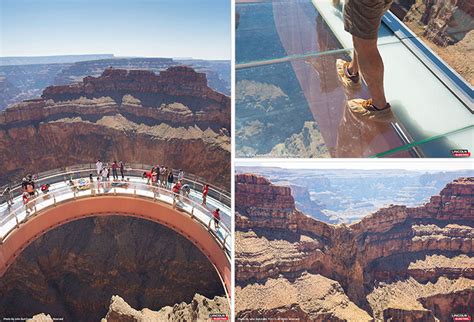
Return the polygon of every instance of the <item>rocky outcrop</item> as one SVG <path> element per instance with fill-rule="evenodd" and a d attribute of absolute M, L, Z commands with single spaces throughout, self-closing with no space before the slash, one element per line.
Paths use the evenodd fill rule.
<path fill-rule="evenodd" d="M 197 293 L 189 304 L 184 302 L 173 306 L 164 307 L 157 311 L 153 311 L 146 308 L 139 311 L 134 309 L 119 296 L 113 296 L 106 316 L 101 322 L 124 322 L 159 321 L 202 321 L 211 320 L 210 314 L 223 315 L 229 318 L 230 314 L 230 310 L 228 302 L 225 297 L 216 297 L 209 299 Z"/>
<path fill-rule="evenodd" d="M 280 319 L 289 318 L 301 321 L 345 321 L 349 320 L 364 321 L 371 321 L 371 317 L 365 312 L 352 303 L 345 294 L 339 283 L 318 274 L 303 273 L 294 280 L 290 281 L 284 277 L 280 277 L 275 279 L 268 279 L 263 283 L 256 283 L 243 288 L 236 286 L 236 292 L 239 296 L 239 301 L 236 302 L 236 312 L 238 312 L 238 318 L 247 319 L 257 319 L 263 316 L 270 317 L 277 317 Z M 313 310 L 316 305 L 319 310 Z"/>
<path fill-rule="evenodd" d="M 208 99 L 219 103 L 224 102 L 229 99 L 224 95 L 214 91 L 207 86 L 207 79 L 205 73 L 197 73 L 191 68 L 184 66 L 171 67 L 157 75 L 154 72 L 146 70 L 130 70 L 109 68 L 105 69 L 100 77 L 95 77 L 89 76 L 84 78 L 82 83 L 62 86 L 52 86 L 48 87 L 43 91 L 42 98 L 47 99 L 59 100 L 65 97 L 78 97 L 103 93 L 116 92 L 159 94 L 174 96 L 184 96 L 197 97 L 201 99 Z"/>
<path fill-rule="evenodd" d="M 309 191 L 307 187 L 299 184 L 295 184 L 291 183 L 290 186 L 292 194 L 295 200 L 295 207 L 302 212 L 309 215 L 314 218 L 328 223 L 335 223 L 335 220 L 331 218 L 322 212 L 322 205 L 316 201 L 311 199 Z"/>
<path fill-rule="evenodd" d="M 402 316 L 414 320 L 425 317 L 438 318 L 448 315 L 447 306 L 425 305 L 425 298 L 453 298 L 453 294 L 466 294 L 457 302 L 464 303 L 474 292 L 473 270 L 474 238 L 474 178 L 462 178 L 447 185 L 438 196 L 433 196 L 429 202 L 421 207 L 391 206 L 380 210 L 351 225 L 331 225 L 316 220 L 296 210 L 289 187 L 274 186 L 263 177 L 249 174 L 236 175 L 236 283 L 239 287 L 236 296 L 238 310 L 237 317 L 252 314 L 261 315 L 288 311 L 278 306 L 267 306 L 268 311 L 254 311 L 245 298 L 259 285 L 277 279 L 293 281 L 308 273 L 321 275 L 338 283 L 342 290 L 339 300 L 347 296 L 351 303 L 376 318 L 391 317 L 398 319 Z M 403 286 L 406 301 L 414 305 L 407 310 L 388 301 L 381 301 L 385 296 L 375 296 L 378 287 L 395 287 L 398 280 L 415 281 Z M 307 306 L 302 310 L 306 319 L 320 319 L 311 312 L 328 312 L 321 307 L 317 296 L 306 294 L 307 290 L 301 287 L 297 296 L 305 296 Z M 441 278 L 464 282 L 451 284 L 449 292 L 441 293 L 446 285 L 441 285 L 433 291 L 430 283 L 439 283 Z M 293 299 L 285 302 L 284 307 L 292 307 L 300 302 Z M 340 312 L 332 318 L 345 320 L 344 315 Z M 468 311 L 469 306 L 458 305 Z M 267 296 L 262 288 L 263 297 Z"/>
<path fill-rule="evenodd" d="M 112 296 L 118 294 L 128 303 L 135 308 L 146 308 L 157 311 L 166 306 L 173 306 L 172 313 L 176 303 L 191 303 L 191 311 L 197 314 L 205 314 L 207 308 L 213 309 L 222 306 L 222 299 L 213 303 L 210 299 L 225 296 L 221 281 L 214 267 L 197 247 L 185 238 L 168 228 L 145 220 L 116 215 L 110 215 L 78 220 L 61 226 L 47 233 L 30 244 L 17 258 L 0 280 L 0 317 L 27 317 L 43 312 L 49 314 L 54 318 L 62 318 L 66 321 L 97 321 L 106 316 Z M 179 311 L 188 313 L 181 305 Z M 205 297 L 197 297 L 196 293 L 201 294 Z"/>
<path fill-rule="evenodd" d="M 409 24 L 416 23 L 423 26 L 423 36 L 432 41 L 436 44 L 445 47 L 453 44 L 464 38 L 465 34 L 474 28 L 474 23 L 472 18 L 474 15 L 474 6 L 472 2 L 461 0 L 433 1 L 435 0 L 417 0 L 409 9 L 403 20 Z"/>
<path fill-rule="evenodd" d="M 47 315 L 43 313 L 35 315 L 32 318 L 27 320 L 27 322 L 52 322 L 54 321 L 50 315 Z"/>
<path fill-rule="evenodd" d="M 444 1 L 424 0 L 412 1 L 396 1 L 391 10 L 413 31 L 424 40 L 426 44 L 440 56 L 449 66 L 453 68 L 468 82 L 472 85 L 474 84 L 474 70 L 470 59 L 474 40 L 474 6 L 472 1 L 460 0 L 448 0 Z"/>
<path fill-rule="evenodd" d="M 146 70 L 158 73 L 174 66 L 188 66 L 199 72 L 206 74 L 209 87 L 226 95 L 230 95 L 230 61 L 194 60 L 195 59 L 181 60 L 166 58 L 147 58 L 143 57 L 131 58 L 117 58 L 112 55 L 79 55 L 75 56 L 57 56 L 31 57 L 0 57 L 0 111 L 9 105 L 40 96 L 45 88 L 52 85 L 68 85 L 73 83 L 82 82 L 83 78 L 90 76 L 99 77 L 106 68 L 112 67 L 117 69 L 138 70 Z M 14 88 L 5 87 L 2 83 L 1 77 L 6 79 L 7 85 L 11 84 Z"/>
<path fill-rule="evenodd" d="M 0 114 L 0 162 L 3 166 L 0 182 L 23 176 L 27 171 L 32 173 L 79 163 L 90 162 L 99 158 L 105 160 L 120 160 L 152 164 L 165 164 L 201 176 L 218 185 L 227 186 L 230 180 L 230 98 L 207 87 L 206 76 L 187 67 L 173 67 L 157 75 L 150 71 L 106 69 L 100 77 L 86 77 L 81 83 L 65 86 L 46 87 L 41 99 L 30 100 L 11 106 Z"/>
<path fill-rule="evenodd" d="M 226 95 L 230 95 L 230 61 L 187 60 L 179 60 L 168 58 L 150 58 L 140 57 L 138 58 L 123 58 L 105 59 L 77 62 L 69 66 L 65 66 L 56 76 L 53 85 L 65 85 L 79 81 L 88 76 L 92 76 L 96 77 L 100 76 L 101 72 L 107 68 L 112 67 L 117 69 L 140 70 L 147 70 L 155 73 L 159 73 L 171 67 L 184 65 L 192 68 L 199 72 L 205 73 L 207 77 L 209 87 L 217 91 Z"/>
<path fill-rule="evenodd" d="M 275 145 L 269 154 L 270 155 L 275 158 L 282 157 L 293 157 L 316 158 L 326 158 L 330 157 L 330 154 L 316 122 L 310 121 L 306 121 L 301 131 L 301 132 L 293 134 L 282 143 Z"/>

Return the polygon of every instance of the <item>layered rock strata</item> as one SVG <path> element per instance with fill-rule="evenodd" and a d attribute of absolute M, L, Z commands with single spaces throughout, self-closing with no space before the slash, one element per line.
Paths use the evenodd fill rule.
<path fill-rule="evenodd" d="M 451 0 L 441 1 L 427 0 L 403 1 L 397 0 L 392 7 L 392 11 L 414 32 L 451 67 L 457 71 L 463 78 L 473 86 L 474 82 L 474 70 L 472 67 L 472 51 L 474 40 L 474 4 L 472 1 L 460 0 Z"/>
<path fill-rule="evenodd" d="M 342 308 L 354 305 L 353 311 L 361 313 L 360 320 L 394 318 L 399 321 L 401 316 L 414 320 L 422 316 L 428 320 L 443 319 L 453 313 L 468 313 L 473 310 L 471 303 L 474 290 L 473 270 L 474 240 L 474 178 L 462 178 L 447 185 L 438 196 L 433 196 L 428 203 L 420 207 L 391 206 L 380 210 L 351 225 L 331 225 L 316 220 L 296 210 L 290 188 L 273 185 L 263 177 L 249 174 L 236 175 L 236 303 L 237 317 L 274 316 L 293 316 L 308 320 L 359 320 L 356 316 L 348 317 Z M 331 304 L 322 304 L 321 294 L 325 294 L 323 278 L 328 279 L 334 284 L 327 298 Z M 254 299 L 251 295 L 257 292 L 267 303 L 260 309 L 253 305 Z M 277 301 L 271 301 L 276 286 L 268 286 L 277 283 L 281 288 L 281 298 Z M 400 292 L 406 296 L 399 302 L 389 300 L 388 295 Z M 302 278 L 320 280 L 307 287 L 299 287 Z M 453 303 L 451 309 L 446 303 Z"/>
<path fill-rule="evenodd" d="M 87 77 L 80 83 L 63 86 L 52 86 L 45 89 L 40 99 L 29 100 L 9 107 L 0 114 L 0 163 L 2 167 L 0 183 L 13 178 L 21 178 L 27 171 L 32 173 L 73 164 L 93 162 L 98 158 L 105 160 L 120 160 L 150 164 L 165 164 L 203 177 L 221 186 L 227 186 L 230 180 L 230 98 L 209 88 L 204 74 L 187 67 L 172 67 L 158 75 L 148 71 L 134 70 L 130 71 L 110 68 L 105 70 L 100 77 Z"/>
<path fill-rule="evenodd" d="M 471 1 L 457 0 L 436 1 L 428 0 L 416 0 L 411 6 L 405 16 L 404 21 L 410 24 L 416 24 L 423 25 L 423 36 L 432 41 L 436 44 L 445 47 L 453 44 L 464 38 L 467 33 L 474 28 L 474 24 L 473 20 L 474 14 L 474 6 Z"/>

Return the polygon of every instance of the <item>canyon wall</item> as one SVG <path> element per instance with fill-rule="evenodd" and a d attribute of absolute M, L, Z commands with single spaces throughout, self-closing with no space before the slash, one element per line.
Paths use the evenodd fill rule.
<path fill-rule="evenodd" d="M 436 44 L 444 47 L 456 43 L 464 38 L 466 34 L 474 28 L 474 6 L 471 1 L 457 0 L 436 1 L 432 0 L 418 0 L 410 5 L 399 5 L 408 12 L 400 18 L 410 25 L 414 24 L 423 25 L 423 36 L 432 41 Z M 395 1 L 397 5 L 399 1 Z M 414 25 L 415 31 L 417 29 Z"/>
<path fill-rule="evenodd" d="M 209 87 L 228 96 L 231 90 L 230 81 L 230 61 L 198 60 L 191 59 L 179 60 L 168 58 L 147 58 L 143 57 L 129 58 L 118 58 L 111 55 L 80 55 L 74 57 L 70 56 L 66 57 L 50 56 L 30 58 L 26 57 L 12 57 L 8 59 L 2 58 L 0 69 L 0 111 L 8 106 L 26 99 L 32 99 L 39 96 L 46 87 L 53 85 L 66 85 L 83 81 L 84 77 L 90 76 L 99 77 L 105 69 L 111 67 L 119 69 L 138 70 L 146 70 L 158 73 L 171 67 L 184 65 L 206 74 Z"/>
<path fill-rule="evenodd" d="M 228 187 L 230 180 L 230 98 L 209 88 L 204 74 L 187 67 L 172 67 L 158 75 L 148 71 L 134 70 L 130 71 L 110 68 L 105 70 L 100 77 L 86 77 L 82 82 L 71 85 L 49 87 L 44 90 L 41 98 L 12 105 L 0 114 L 0 163 L 3 167 L 0 177 L 0 183 L 23 177 L 28 172 L 32 173 L 79 163 L 90 163 L 99 158 L 108 161 L 119 160 L 149 164 L 165 164 L 203 177 L 216 185 Z"/>
<path fill-rule="evenodd" d="M 0 280 L 0 317 L 29 317 L 43 312 L 57 318 L 61 317 L 66 321 L 97 321 L 106 316 L 112 296 L 117 294 L 132 306 L 139 309 L 146 308 L 157 311 L 166 306 L 173 306 L 177 303 L 194 303 L 197 292 L 210 299 L 225 296 L 221 281 L 214 267 L 200 250 L 184 237 L 165 227 L 145 220 L 115 215 L 78 220 L 56 228 L 36 240 L 25 249 Z M 200 297 L 199 303 L 205 301 Z"/>
<path fill-rule="evenodd" d="M 391 206 L 380 210 L 351 225 L 330 225 L 314 219 L 296 210 L 290 188 L 273 185 L 265 178 L 249 174 L 236 175 L 236 305 L 237 317 L 255 317 L 267 314 L 281 316 L 298 311 L 295 316 L 306 319 L 363 320 L 396 318 L 415 319 L 421 313 L 427 321 L 448 316 L 452 313 L 472 313 L 473 307 L 461 304 L 471 299 L 474 291 L 474 210 L 474 178 L 462 178 L 447 185 L 438 196 L 433 196 L 428 203 L 420 207 Z M 457 298 L 453 307 L 439 306 L 434 310 L 434 299 L 447 302 L 449 298 Z M 303 286 L 313 279 L 318 280 L 324 287 L 314 289 Z M 282 289 L 277 293 L 268 286 L 277 283 Z M 349 304 L 360 317 L 353 316 L 346 310 Z M 274 301 L 274 293 L 282 294 Z M 256 299 L 251 294 L 263 294 Z M 400 299 L 396 294 L 404 294 Z"/>
<path fill-rule="evenodd" d="M 400 19 L 436 53 L 452 68 L 456 70 L 472 87 L 474 84 L 474 73 L 472 67 L 471 59 L 474 40 L 474 2 L 467 0 L 445 0 L 441 1 L 433 0 L 395 0 L 391 10 Z"/>

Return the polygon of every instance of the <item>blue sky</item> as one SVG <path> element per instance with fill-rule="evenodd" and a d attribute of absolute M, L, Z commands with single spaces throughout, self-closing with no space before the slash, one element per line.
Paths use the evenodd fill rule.
<path fill-rule="evenodd" d="M 101 54 L 110 53 L 119 56 L 174 57 L 189 57 L 207 59 L 231 59 L 230 0 L 0 0 L 1 39 L 0 48 L 0 56 L 34 56 L 80 54 Z"/>

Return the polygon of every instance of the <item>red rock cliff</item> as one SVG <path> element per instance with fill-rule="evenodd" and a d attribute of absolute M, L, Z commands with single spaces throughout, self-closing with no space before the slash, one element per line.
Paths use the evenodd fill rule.
<path fill-rule="evenodd" d="M 230 179 L 230 98 L 207 87 L 206 75 L 187 67 L 172 67 L 158 75 L 148 71 L 134 70 L 106 69 L 100 77 L 86 77 L 81 83 L 65 86 L 53 86 L 45 89 L 41 99 L 30 100 L 11 106 L 0 114 L 0 163 L 3 167 L 0 176 L 0 183 L 13 178 L 21 178 L 27 172 L 37 172 L 79 163 L 90 162 L 98 158 L 106 160 L 122 159 L 126 162 L 137 162 L 151 164 L 165 164 L 201 176 L 218 185 L 229 186 Z"/>
<path fill-rule="evenodd" d="M 374 318 L 387 318 L 401 315 L 416 317 L 420 308 L 431 319 L 449 313 L 431 311 L 422 304 L 424 297 L 435 298 L 448 288 L 460 294 L 467 293 L 471 299 L 474 288 L 474 214 L 472 208 L 474 201 L 474 178 L 462 178 L 447 185 L 438 196 L 434 196 L 428 203 L 420 207 L 391 206 L 380 210 L 351 225 L 331 225 L 316 220 L 296 210 L 288 188 L 275 186 L 263 177 L 248 174 L 236 175 L 236 280 L 241 295 L 236 298 L 241 317 L 255 317 L 265 310 L 256 313 L 246 298 L 258 288 L 254 283 L 285 278 L 302 278 L 308 273 L 321 275 L 340 284 L 344 290 L 340 295 L 340 301 L 346 296 L 359 307 L 373 313 Z M 398 292 L 412 292 L 410 297 L 395 305 L 394 294 Z M 337 305 L 328 309 L 334 318 L 345 316 Z M 317 309 L 324 311 L 318 302 L 312 302 L 310 311 Z M 306 318 L 318 320 L 322 315 L 306 315 Z M 436 284 L 428 288 L 423 285 L 428 281 Z M 269 312 L 275 309 L 272 303 L 267 303 Z M 300 296 L 308 296 L 302 288 Z M 294 307 L 295 303 L 287 302 L 288 307 Z M 462 303 L 465 299 L 459 298 L 457 302 Z M 400 305 L 407 309 L 399 311 Z M 407 282 L 398 283 L 399 279 Z"/>
<path fill-rule="evenodd" d="M 43 91 L 42 98 L 48 99 L 57 97 L 63 95 L 86 95 L 112 91 L 140 92 L 149 94 L 156 93 L 177 96 L 190 96 L 213 100 L 221 103 L 227 101 L 228 97 L 213 90 L 207 86 L 207 81 L 205 73 L 196 73 L 193 68 L 182 66 L 171 67 L 157 75 L 154 72 L 145 70 L 129 70 L 109 68 L 105 70 L 99 78 L 89 76 L 84 78 L 82 83 L 62 86 L 52 86 L 48 87 Z"/>

